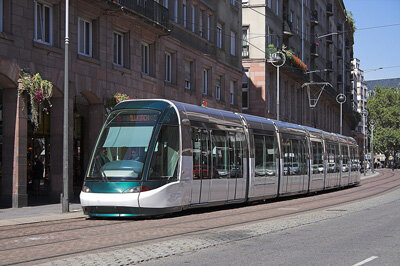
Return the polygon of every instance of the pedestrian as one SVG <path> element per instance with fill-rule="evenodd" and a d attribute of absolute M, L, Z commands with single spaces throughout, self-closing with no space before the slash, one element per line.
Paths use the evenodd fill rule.
<path fill-rule="evenodd" d="M 392 172 L 393 170 L 394 172 L 395 166 L 394 160 L 391 165 Z"/>

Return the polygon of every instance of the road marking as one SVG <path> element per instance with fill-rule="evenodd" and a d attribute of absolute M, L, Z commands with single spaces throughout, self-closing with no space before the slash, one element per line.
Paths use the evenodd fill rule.
<path fill-rule="evenodd" d="M 373 260 L 379 258 L 376 256 L 372 256 L 360 262 L 353 265 L 354 266 L 359 266 L 367 263 Z"/>

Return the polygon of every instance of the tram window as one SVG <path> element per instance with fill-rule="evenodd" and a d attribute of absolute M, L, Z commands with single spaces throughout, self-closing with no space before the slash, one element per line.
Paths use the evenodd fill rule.
<path fill-rule="evenodd" d="M 275 176 L 276 172 L 275 142 L 273 136 L 254 135 L 255 151 L 255 177 Z"/>
<path fill-rule="evenodd" d="M 193 143 L 193 179 L 199 179 L 201 178 L 200 173 L 200 164 L 201 155 L 200 157 L 201 152 L 200 139 L 200 134 L 194 130 L 193 131 L 193 135 L 192 139 Z"/>
<path fill-rule="evenodd" d="M 359 167 L 358 152 L 357 148 L 355 147 L 351 147 L 350 149 L 351 171 L 355 171 L 354 172 L 358 171 Z"/>
<path fill-rule="evenodd" d="M 327 144 L 328 162 L 328 172 L 331 173 L 339 172 L 339 162 L 338 145 L 336 144 L 329 143 Z"/>
<path fill-rule="evenodd" d="M 242 142 L 244 138 L 243 134 L 239 133 L 229 133 L 229 147 L 230 153 L 229 151 L 230 163 L 230 178 L 242 178 L 243 176 L 243 151 Z"/>
<path fill-rule="evenodd" d="M 152 159 L 150 165 L 150 171 L 149 180 L 155 180 L 168 179 L 169 181 L 173 181 L 177 179 L 177 175 L 179 156 L 179 132 L 177 126 L 173 126 L 163 125 L 159 133 L 156 145 L 156 148 L 153 154 Z"/>
<path fill-rule="evenodd" d="M 229 149 L 228 140 L 225 132 L 223 131 L 212 131 L 212 145 L 213 145 L 212 149 L 213 171 L 213 178 L 227 178 L 229 170 L 229 158 L 228 153 Z"/>
<path fill-rule="evenodd" d="M 307 173 L 307 154 L 308 154 L 306 145 L 306 141 L 295 138 L 291 138 L 288 136 L 283 136 L 282 141 L 283 154 L 284 164 L 284 175 L 296 175 L 303 174 Z"/>
<path fill-rule="evenodd" d="M 348 166 L 349 159 L 348 146 L 346 145 L 342 145 L 341 147 L 342 151 L 343 161 L 342 170 L 343 172 L 347 172 L 349 171 Z"/>
<path fill-rule="evenodd" d="M 210 152 L 210 148 L 209 135 L 207 131 L 203 131 L 201 134 L 201 154 L 200 169 L 199 167 L 200 174 L 203 179 L 208 179 L 211 177 L 210 174 L 210 155 L 209 157 Z"/>
<path fill-rule="evenodd" d="M 206 179 L 210 178 L 210 150 L 209 135 L 207 131 L 203 130 L 193 129 L 193 168 L 193 180 L 200 179 Z"/>
<path fill-rule="evenodd" d="M 312 159 L 313 157 L 312 166 L 312 173 L 316 174 L 318 173 L 322 173 L 324 169 L 323 162 L 323 156 L 322 143 L 313 141 L 312 143 L 311 141 L 312 151 Z"/>

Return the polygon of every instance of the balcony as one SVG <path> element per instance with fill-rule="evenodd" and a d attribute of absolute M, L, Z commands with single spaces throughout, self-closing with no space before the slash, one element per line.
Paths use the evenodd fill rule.
<path fill-rule="evenodd" d="M 326 12 L 328 16 L 332 16 L 333 14 L 333 8 L 332 3 L 328 3 L 326 7 Z"/>
<path fill-rule="evenodd" d="M 109 0 L 109 2 L 112 2 L 121 6 L 125 9 L 132 12 L 140 15 L 148 19 L 152 22 L 162 26 L 167 29 L 169 29 L 169 16 L 168 9 L 163 6 L 152 0 L 138 0 L 134 1 L 130 0 Z"/>
<path fill-rule="evenodd" d="M 243 47 L 242 45 L 242 58 L 249 58 L 249 47 L 248 45 L 244 45 Z"/>
<path fill-rule="evenodd" d="M 316 57 L 320 56 L 319 55 L 318 50 L 318 45 L 315 43 L 313 43 L 310 48 L 310 52 L 311 56 Z"/>
<path fill-rule="evenodd" d="M 333 70 L 333 66 L 332 61 L 328 60 L 327 62 L 326 60 L 326 67 L 327 71 L 332 72 Z"/>
<path fill-rule="evenodd" d="M 313 10 L 311 15 L 310 18 L 311 25 L 314 26 L 319 24 L 318 19 L 318 14 L 317 10 Z"/>

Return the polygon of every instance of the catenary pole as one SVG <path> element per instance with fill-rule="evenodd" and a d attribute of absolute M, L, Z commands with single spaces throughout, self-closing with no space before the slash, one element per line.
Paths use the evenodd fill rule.
<path fill-rule="evenodd" d="M 64 72 L 64 110 L 63 133 L 63 183 L 62 206 L 62 213 L 69 212 L 69 184 L 68 167 L 69 169 L 68 158 L 69 151 L 68 149 L 69 145 L 68 140 L 68 117 L 69 93 L 68 84 L 69 78 L 68 80 L 69 72 L 68 59 L 69 55 L 68 51 L 69 45 L 69 0 L 66 0 L 65 11 L 65 49 Z"/>

